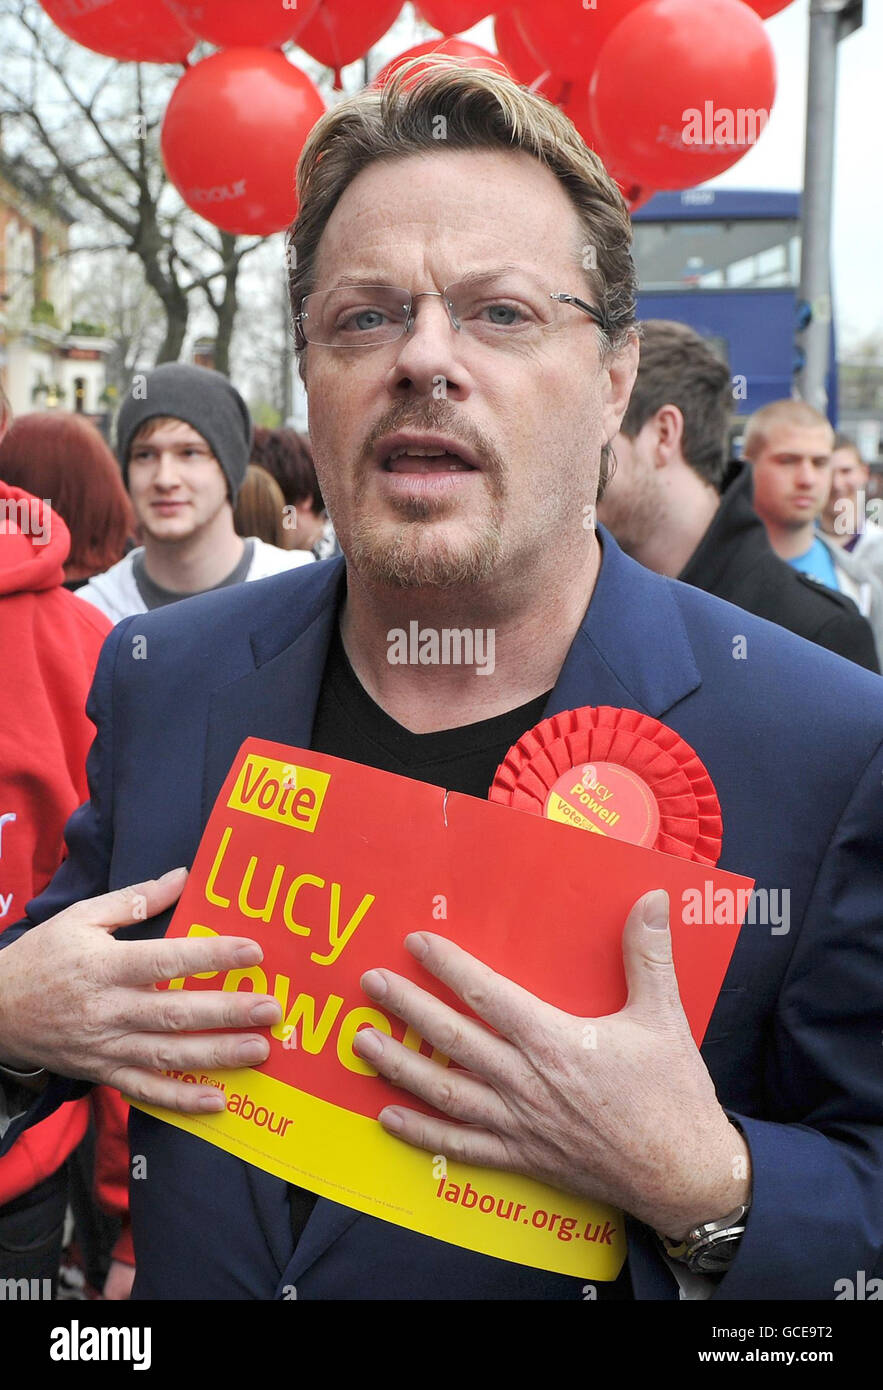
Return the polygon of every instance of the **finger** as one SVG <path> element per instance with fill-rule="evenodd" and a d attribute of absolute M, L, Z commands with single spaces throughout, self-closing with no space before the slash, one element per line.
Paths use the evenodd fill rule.
<path fill-rule="evenodd" d="M 405 1022 L 413 1026 L 419 1035 L 445 1056 L 452 1058 L 470 1071 L 499 1082 L 511 1073 L 513 1064 L 512 1049 L 503 1039 L 496 1037 L 481 1024 L 461 1014 L 412 982 L 386 969 L 372 969 L 362 977 L 361 984 L 367 994 Z"/>
<path fill-rule="evenodd" d="M 455 1124 L 402 1107 L 385 1107 L 378 1117 L 380 1122 L 388 1132 L 414 1146 L 457 1162 L 504 1169 L 512 1167 L 510 1156 L 502 1140 L 496 1135 L 481 1128 Z"/>
<path fill-rule="evenodd" d="M 242 991 L 145 991 L 126 991 L 122 1011 L 114 1017 L 113 1024 L 119 1032 L 126 1030 L 155 1033 L 205 1032 L 227 1028 L 241 1030 L 270 1027 L 281 1022 L 283 1012 L 279 1001 L 273 996 Z"/>
<path fill-rule="evenodd" d="M 173 905 L 180 896 L 187 879 L 187 868 L 175 868 L 159 878 L 124 887 L 94 898 L 86 899 L 71 906 L 58 915 L 71 925 L 85 925 L 111 931 L 157 915 Z"/>
<path fill-rule="evenodd" d="M 434 933 L 421 932 L 412 934 L 404 940 L 406 947 L 421 965 L 445 984 L 480 1018 L 525 1053 L 531 1052 L 530 1044 L 539 1034 L 544 1023 L 552 1023 L 559 1012 L 537 997 L 492 969 L 450 941 Z"/>
<path fill-rule="evenodd" d="M 171 1035 L 162 1033 L 130 1033 L 108 1045 L 115 1058 L 114 1065 L 160 1072 L 200 1073 L 209 1070 L 232 1069 L 259 1065 L 269 1057 L 270 1044 L 267 1038 L 258 1034 L 220 1033 Z"/>
<path fill-rule="evenodd" d="M 119 942 L 108 966 L 110 981 L 123 986 L 159 984 L 175 979 L 189 978 L 195 975 L 241 969 L 260 964 L 264 956 L 260 946 L 247 938 L 211 935 L 180 938 L 163 938 L 133 942 Z"/>
<path fill-rule="evenodd" d="M 654 890 L 637 901 L 629 914 L 623 934 L 623 955 L 628 991 L 626 1009 L 650 1018 L 669 1021 L 673 1015 L 684 1018 L 672 956 L 668 894 L 662 890 Z"/>
<path fill-rule="evenodd" d="M 216 1113 L 224 1110 L 226 1102 L 224 1095 L 219 1088 L 178 1081 L 138 1067 L 120 1066 L 101 1081 L 118 1089 L 126 1099 L 156 1106 L 180 1113 Z"/>
<path fill-rule="evenodd" d="M 355 1035 L 353 1046 L 355 1051 L 388 1079 L 451 1117 L 492 1129 L 505 1128 L 506 1112 L 498 1094 L 476 1077 L 434 1062 L 375 1029 L 361 1029 Z"/>

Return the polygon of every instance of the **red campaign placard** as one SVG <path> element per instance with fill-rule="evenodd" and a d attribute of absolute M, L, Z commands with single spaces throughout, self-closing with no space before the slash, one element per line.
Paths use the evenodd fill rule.
<path fill-rule="evenodd" d="M 751 894 L 750 879 L 520 811 L 307 750 L 251 739 L 243 744 L 212 811 L 168 935 L 220 934 L 248 936 L 260 942 L 265 956 L 259 967 L 172 981 L 169 988 L 253 990 L 277 995 L 284 1020 L 270 1031 L 271 1054 L 262 1067 L 185 1078 L 220 1085 L 229 1103 L 219 1116 L 186 1116 L 142 1107 L 270 1171 L 364 1211 L 475 1249 L 548 1268 L 613 1279 L 626 1251 L 617 1212 L 591 1204 L 569 1220 L 582 1225 L 585 1242 L 607 1242 L 613 1250 L 577 1249 L 537 1227 L 537 1217 L 558 1217 L 582 1203 L 520 1176 L 462 1167 L 456 1183 L 429 1184 L 429 1157 L 384 1133 L 375 1118 L 388 1102 L 430 1108 L 383 1080 L 351 1047 L 356 1030 L 370 1024 L 430 1056 L 431 1047 L 368 999 L 358 983 L 365 970 L 383 966 L 408 977 L 462 1011 L 469 1011 L 404 949 L 403 938 L 414 930 L 437 931 L 550 1004 L 586 1019 L 615 1012 L 627 1001 L 621 942 L 626 916 L 642 893 L 664 887 L 671 899 L 674 960 L 684 1007 L 697 1044 L 704 1034 Z M 503 1231 L 470 1206 L 502 1192 L 523 1200 L 535 1216 Z"/>

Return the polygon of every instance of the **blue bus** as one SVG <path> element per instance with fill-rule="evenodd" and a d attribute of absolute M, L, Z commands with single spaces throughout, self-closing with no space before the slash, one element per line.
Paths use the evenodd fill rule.
<path fill-rule="evenodd" d="M 659 193 L 633 214 L 635 258 L 639 277 L 638 317 L 642 319 L 657 318 L 680 320 L 714 342 L 729 364 L 734 381 L 734 413 L 744 416 L 773 400 L 792 397 L 796 360 L 795 339 L 800 268 L 800 193 L 696 188 L 677 193 Z M 832 313 L 828 380 L 828 414 L 834 425 L 837 417 L 836 353 Z"/>

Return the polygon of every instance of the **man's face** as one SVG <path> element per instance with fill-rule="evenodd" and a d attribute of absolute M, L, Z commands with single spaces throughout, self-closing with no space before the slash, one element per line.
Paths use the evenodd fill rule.
<path fill-rule="evenodd" d="M 347 559 L 367 580 L 401 587 L 474 583 L 493 576 L 528 576 L 542 553 L 579 546 L 586 555 L 584 519 L 596 495 L 600 448 L 616 432 L 633 381 L 637 352 L 631 344 L 621 357 L 602 365 L 597 332 L 587 314 L 546 299 L 551 292 L 566 291 L 591 300 L 580 251 L 585 239 L 576 213 L 556 177 L 530 156 L 515 152 L 445 151 L 373 164 L 356 177 L 343 194 L 321 237 L 314 280 L 316 291 L 335 287 L 344 276 L 367 285 L 387 283 L 417 292 L 440 290 L 474 272 L 510 267 L 543 287 L 543 303 L 560 309 L 549 327 L 494 343 L 454 328 L 441 298 L 415 299 L 413 328 L 392 343 L 346 349 L 310 344 L 305 354 L 310 430 L 319 482 Z M 389 456 L 396 445 L 418 447 L 441 435 L 452 452 L 439 457 Z M 488 317 L 511 319 L 510 309 L 492 307 Z"/>
<path fill-rule="evenodd" d="M 769 523 L 787 528 L 799 528 L 819 516 L 827 500 L 831 484 L 831 430 L 825 426 L 797 427 L 781 424 L 772 428 L 765 447 L 753 465 L 754 507 L 758 514 Z"/>
<path fill-rule="evenodd" d="M 833 452 L 831 456 L 831 488 L 827 504 L 824 509 L 823 520 L 827 529 L 833 531 L 837 529 L 838 517 L 844 512 L 847 516 L 851 530 L 853 517 L 857 526 L 860 512 L 858 492 L 866 487 L 870 471 L 853 449 L 844 447 Z M 843 507 L 844 501 L 852 504 L 848 510 Z M 842 505 L 837 508 L 838 501 Z"/>
<path fill-rule="evenodd" d="M 613 440 L 613 452 L 616 460 L 608 486 L 598 506 L 598 520 L 610 530 L 621 547 L 629 554 L 636 554 L 660 523 L 658 472 L 654 462 L 652 444 L 654 438 L 652 421 L 648 421 L 633 440 L 620 431 Z"/>
<path fill-rule="evenodd" d="M 189 539 L 212 522 L 228 503 L 228 484 L 220 464 L 205 439 L 191 425 L 178 421 L 162 423 L 155 428 L 150 421 L 136 436 L 130 448 L 128 471 L 128 488 L 138 521 L 144 533 L 156 542 L 172 544 Z"/>

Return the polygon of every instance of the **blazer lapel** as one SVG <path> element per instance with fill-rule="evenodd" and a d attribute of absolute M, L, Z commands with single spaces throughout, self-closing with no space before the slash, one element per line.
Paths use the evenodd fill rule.
<path fill-rule="evenodd" d="M 601 568 L 587 613 L 575 637 L 545 709 L 545 717 L 586 705 L 630 708 L 659 718 L 701 684 L 701 678 L 670 582 L 636 563 L 623 553 L 606 529 L 598 528 L 603 550 Z"/>
<path fill-rule="evenodd" d="M 251 736 L 305 748 L 309 746 L 323 672 L 345 578 L 344 560 L 337 559 L 319 564 L 312 588 L 297 592 L 299 608 L 294 625 L 289 609 L 279 610 L 279 602 L 249 636 L 255 663 L 253 671 L 214 692 L 210 704 L 203 786 L 203 825 L 242 743 Z"/>

